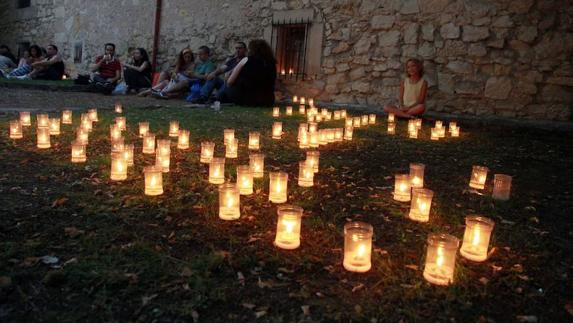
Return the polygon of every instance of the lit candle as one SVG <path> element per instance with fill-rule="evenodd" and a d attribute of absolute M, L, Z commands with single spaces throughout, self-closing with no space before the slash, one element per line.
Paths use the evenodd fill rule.
<path fill-rule="evenodd" d="M 308 131 L 308 124 L 306 123 L 300 123 L 299 125 L 297 137 L 297 140 L 300 141 L 302 135 Z"/>
<path fill-rule="evenodd" d="M 314 121 L 318 122 L 322 122 L 323 117 L 322 116 L 321 114 L 318 114 L 314 115 Z"/>
<path fill-rule="evenodd" d="M 431 135 L 430 139 L 436 141 L 438 141 L 440 137 L 439 134 L 439 129 L 435 128 L 431 128 Z"/>
<path fill-rule="evenodd" d="M 98 120 L 98 116 L 97 109 L 89 109 L 88 112 L 88 118 L 93 122 L 97 122 Z"/>
<path fill-rule="evenodd" d="M 224 129 L 224 144 L 228 144 L 227 143 L 235 138 L 235 130 L 233 129 Z"/>
<path fill-rule="evenodd" d="M 225 172 L 225 158 L 221 158 L 213 157 L 210 162 L 209 165 L 209 177 L 208 181 L 213 184 L 223 184 L 225 181 L 224 170 Z"/>
<path fill-rule="evenodd" d="M 201 143 L 201 149 L 200 162 L 203 163 L 210 163 L 214 155 L 215 143 L 206 141 Z"/>
<path fill-rule="evenodd" d="M 409 174 L 396 174 L 395 177 L 394 200 L 402 202 L 407 202 L 411 200 L 411 187 Z"/>
<path fill-rule="evenodd" d="M 219 186 L 219 218 L 223 220 L 236 220 L 240 218 L 240 196 L 239 191 L 236 184 L 226 183 Z"/>
<path fill-rule="evenodd" d="M 115 112 L 118 113 L 122 113 L 122 104 L 120 102 L 116 102 L 114 108 Z"/>
<path fill-rule="evenodd" d="M 412 191 L 411 205 L 409 215 L 409 219 L 420 222 L 429 222 L 429 216 L 433 195 L 433 191 L 428 189 L 420 188 L 413 188 Z"/>
<path fill-rule="evenodd" d="M 327 143 L 331 143 L 335 142 L 335 130 L 334 128 L 325 129 L 326 136 L 327 142 Z"/>
<path fill-rule="evenodd" d="M 387 133 L 391 135 L 394 135 L 395 134 L 395 130 L 396 124 L 394 123 L 388 123 L 387 129 Z"/>
<path fill-rule="evenodd" d="M 334 110 L 333 119 L 336 120 L 340 120 L 341 118 L 341 112 L 340 110 L 336 110 L 335 112 Z"/>
<path fill-rule="evenodd" d="M 126 129 L 126 118 L 124 117 L 116 117 L 115 120 L 116 123 L 120 129 L 120 130 L 125 131 Z"/>
<path fill-rule="evenodd" d="M 249 155 L 249 165 L 252 171 L 253 177 L 256 178 L 262 178 L 264 175 L 264 154 L 258 153 L 254 153 Z"/>
<path fill-rule="evenodd" d="M 156 159 L 156 166 L 161 168 L 162 172 L 166 173 L 169 172 L 170 168 L 170 146 L 167 146 L 167 143 L 163 140 L 157 140 Z M 166 141 L 170 143 L 169 139 Z"/>
<path fill-rule="evenodd" d="M 450 134 L 451 132 L 451 137 L 459 137 L 460 135 L 460 128 L 458 127 L 455 128 L 451 128 Z"/>
<path fill-rule="evenodd" d="M 485 188 L 485 184 L 487 177 L 487 175 L 489 170 L 487 167 L 481 166 L 473 166 L 472 171 L 471 178 L 469 184 L 470 187 L 476 189 L 482 190 Z"/>
<path fill-rule="evenodd" d="M 238 154 L 238 139 L 234 138 L 233 140 L 227 142 L 226 146 L 226 152 L 225 157 L 228 158 L 237 158 Z"/>
<path fill-rule="evenodd" d="M 367 126 L 369 123 L 369 115 L 362 115 L 361 118 L 361 126 Z"/>
<path fill-rule="evenodd" d="M 37 128 L 37 148 L 44 149 L 50 148 L 51 147 L 50 140 L 49 128 Z"/>
<path fill-rule="evenodd" d="M 332 112 L 329 111 L 325 117 L 325 121 L 330 121 L 332 118 Z"/>
<path fill-rule="evenodd" d="M 418 130 L 419 129 L 415 128 L 414 129 L 409 131 L 409 138 L 413 139 L 417 139 L 418 137 Z"/>
<path fill-rule="evenodd" d="M 408 120 L 408 130 L 409 134 L 411 132 L 417 131 L 418 129 L 416 125 L 416 121 L 412 119 Z"/>
<path fill-rule="evenodd" d="M 270 180 L 269 185 L 269 201 L 276 203 L 283 203 L 287 201 L 287 192 L 288 174 L 284 172 L 270 172 L 269 176 Z"/>
<path fill-rule="evenodd" d="M 157 142 L 157 149 L 161 155 L 170 155 L 171 147 L 171 140 L 169 139 L 158 139 Z"/>
<path fill-rule="evenodd" d="M 239 189 L 241 195 L 249 195 L 253 193 L 253 174 L 250 165 L 242 165 L 237 167 L 237 185 Z"/>
<path fill-rule="evenodd" d="M 49 128 L 49 118 L 48 114 L 38 114 L 37 117 L 37 128 Z"/>
<path fill-rule="evenodd" d="M 295 94 L 295 96 L 293 96 L 292 102 L 294 103 L 298 103 L 298 98 Z"/>
<path fill-rule="evenodd" d="M 124 138 L 122 137 L 119 138 L 111 142 L 111 152 L 114 153 L 118 153 L 123 151 L 124 149 Z"/>
<path fill-rule="evenodd" d="M 62 124 L 72 124 L 72 111 L 70 110 L 63 110 L 62 113 Z"/>
<path fill-rule="evenodd" d="M 494 225 L 494 221 L 486 217 L 473 215 L 475 216 L 468 216 L 465 218 L 466 226 L 462 245 L 460 252 L 463 257 L 472 261 L 481 262 L 486 260 L 488 256 L 488 249 L 491 235 Z"/>
<path fill-rule="evenodd" d="M 393 113 L 389 113 L 388 116 L 388 123 L 394 123 L 395 121 L 395 115 Z"/>
<path fill-rule="evenodd" d="M 361 124 L 361 117 L 354 117 L 353 120 L 353 127 L 356 128 L 360 128 Z"/>
<path fill-rule="evenodd" d="M 335 128 L 334 131 L 335 142 L 339 142 L 343 140 L 344 133 L 344 129 L 342 128 Z"/>
<path fill-rule="evenodd" d="M 280 115 L 280 108 L 278 107 L 273 107 L 272 116 L 275 117 L 279 117 Z"/>
<path fill-rule="evenodd" d="M 161 168 L 154 166 L 148 166 L 144 168 L 145 194 L 149 196 L 154 196 L 163 194 L 163 180 Z"/>
<path fill-rule="evenodd" d="M 344 136 L 344 140 L 352 140 L 353 134 L 353 127 L 351 126 L 346 126 L 345 129 Z"/>
<path fill-rule="evenodd" d="M 314 99 L 312 98 L 311 97 L 308 101 L 309 106 L 314 106 Z"/>
<path fill-rule="evenodd" d="M 132 144 L 125 144 L 122 153 L 128 167 L 134 165 L 134 145 Z"/>
<path fill-rule="evenodd" d="M 436 120 L 435 123 L 435 128 L 442 128 L 443 124 L 444 123 L 440 120 Z"/>
<path fill-rule="evenodd" d="M 512 180 L 512 176 L 501 174 L 494 174 L 494 184 L 492 197 L 497 200 L 505 201 L 509 200 L 510 196 L 511 186 Z"/>
<path fill-rule="evenodd" d="M 177 148 L 181 150 L 185 150 L 189 148 L 189 141 L 190 131 L 181 129 L 180 131 L 179 129 Z"/>
<path fill-rule="evenodd" d="M 110 140 L 113 141 L 117 140 L 122 137 L 122 132 L 118 126 L 116 125 L 118 124 L 111 124 L 110 127 Z"/>
<path fill-rule="evenodd" d="M 319 141 L 319 145 L 326 145 L 328 143 L 327 134 L 327 133 L 326 129 L 321 129 L 318 131 Z"/>
<path fill-rule="evenodd" d="M 143 136 L 143 145 L 142 152 L 145 154 L 151 154 L 155 153 L 155 135 L 151 133 L 148 133 Z"/>
<path fill-rule="evenodd" d="M 328 109 L 326 108 L 322 108 L 320 113 L 322 117 L 326 117 L 326 116 L 328 113 Z"/>
<path fill-rule="evenodd" d="M 411 187 L 414 188 L 423 188 L 424 186 L 424 177 L 425 165 L 420 163 L 410 163 L 410 172 L 409 174 L 411 182 Z"/>
<path fill-rule="evenodd" d="M 424 278 L 430 283 L 438 285 L 448 285 L 453 282 L 457 248 L 459 245 L 459 239 L 451 235 L 445 234 L 429 234 L 427 241 L 427 250 L 425 266 L 423 274 Z"/>
<path fill-rule="evenodd" d="M 368 124 L 376 124 L 376 114 L 369 114 Z"/>
<path fill-rule="evenodd" d="M 345 119 L 345 127 L 352 127 L 353 125 L 353 118 L 349 118 Z"/>
<path fill-rule="evenodd" d="M 449 125 L 450 130 L 453 128 L 457 128 L 457 122 L 455 121 L 451 121 L 450 120 Z"/>
<path fill-rule="evenodd" d="M 305 105 L 306 104 L 306 100 L 305 97 L 300 97 L 300 103 L 301 105 Z"/>
<path fill-rule="evenodd" d="M 286 72 L 283 68 L 281 71 L 281 75 L 284 75 L 282 76 L 286 75 Z"/>
<path fill-rule="evenodd" d="M 306 161 L 313 169 L 315 174 L 316 173 L 317 173 L 319 169 L 319 166 L 320 152 L 316 150 L 306 151 Z"/>
<path fill-rule="evenodd" d="M 315 148 L 319 147 L 319 133 L 315 131 L 316 132 L 310 132 L 310 130 L 308 134 L 309 136 L 309 145 L 311 148 Z"/>
<path fill-rule="evenodd" d="M 309 162 L 305 161 L 300 161 L 299 164 L 299 174 L 298 185 L 302 187 L 312 187 L 313 185 L 314 171 L 314 167 Z"/>
<path fill-rule="evenodd" d="M 114 181 L 121 181 L 127 179 L 127 165 L 122 153 L 112 153 L 111 158 L 111 166 L 110 179 Z"/>
<path fill-rule="evenodd" d="M 306 129 L 305 129 L 300 130 L 299 128 L 299 148 L 304 149 L 309 148 L 309 135 Z"/>
<path fill-rule="evenodd" d="M 19 139 L 23 138 L 22 125 L 21 127 L 20 120 L 11 120 L 10 123 L 10 128 L 9 137 L 12 139 Z"/>
<path fill-rule="evenodd" d="M 305 105 L 299 105 L 299 114 L 304 115 L 306 113 L 306 109 Z"/>
<path fill-rule="evenodd" d="M 258 132 L 249 132 L 249 138 L 248 149 L 253 150 L 259 150 L 260 148 L 260 133 Z"/>
<path fill-rule="evenodd" d="M 291 205 L 282 205 L 277 208 L 278 217 L 276 235 L 274 245 L 280 248 L 290 250 L 298 248 L 300 245 L 300 240 L 301 222 L 303 209 L 297 206 Z"/>
<path fill-rule="evenodd" d="M 19 113 L 21 126 L 31 126 L 31 117 L 30 112 L 26 111 L 22 111 Z"/>
<path fill-rule="evenodd" d="M 272 139 L 281 139 L 282 133 L 282 122 L 275 122 L 273 123 L 272 132 Z"/>
<path fill-rule="evenodd" d="M 82 163 L 86 161 L 87 160 L 86 151 L 86 145 L 76 140 L 72 142 L 71 147 L 71 162 L 74 163 Z"/>
<path fill-rule="evenodd" d="M 293 75 L 294 73 L 293 69 L 291 67 L 289 70 L 289 75 Z"/>
<path fill-rule="evenodd" d="M 318 124 L 314 122 L 310 122 L 309 124 L 308 122 L 308 131 L 309 133 L 316 132 L 317 132 L 318 128 Z"/>
<path fill-rule="evenodd" d="M 437 134 L 439 138 L 445 138 L 446 131 L 447 130 L 443 127 L 437 129 Z"/>
<path fill-rule="evenodd" d="M 149 133 L 150 127 L 150 126 L 149 122 L 139 122 L 139 137 L 142 138 L 148 133 Z"/>
<path fill-rule="evenodd" d="M 423 120 L 420 118 L 418 118 L 414 120 L 414 124 L 415 123 L 417 129 L 419 130 L 422 128 L 422 124 Z"/>
<path fill-rule="evenodd" d="M 293 112 L 293 107 L 291 106 L 286 106 L 286 115 L 288 116 L 292 116 Z"/>
<path fill-rule="evenodd" d="M 170 121 L 169 134 L 170 137 L 177 137 L 179 134 L 179 122 L 177 121 Z"/>
<path fill-rule="evenodd" d="M 342 111 L 341 109 L 341 118 L 347 118 L 347 112 L 344 108 Z"/>
<path fill-rule="evenodd" d="M 346 270 L 360 273 L 367 272 L 371 267 L 371 257 L 372 245 L 373 227 L 369 224 L 362 222 L 350 222 L 344 225 L 344 256 L 343 265 Z"/>
<path fill-rule="evenodd" d="M 76 140 L 77 141 L 82 144 L 87 145 L 88 143 L 89 135 L 89 131 L 81 127 L 78 127 L 77 131 Z"/>
<path fill-rule="evenodd" d="M 82 114 L 81 117 L 81 127 L 89 132 L 91 132 L 93 128 L 93 126 L 92 122 L 89 118 L 89 115 L 87 114 Z"/>

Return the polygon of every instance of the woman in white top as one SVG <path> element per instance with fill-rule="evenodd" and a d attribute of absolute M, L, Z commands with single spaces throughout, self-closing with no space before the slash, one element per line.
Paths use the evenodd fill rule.
<path fill-rule="evenodd" d="M 401 81 L 400 87 L 399 106 L 389 105 L 384 106 L 384 111 L 387 113 L 393 113 L 395 116 L 405 118 L 411 118 L 423 114 L 425 110 L 425 101 L 427 93 L 427 82 L 422 78 L 423 74 L 423 66 L 421 61 L 417 59 L 409 59 L 406 63 L 406 69 L 407 77 Z"/>

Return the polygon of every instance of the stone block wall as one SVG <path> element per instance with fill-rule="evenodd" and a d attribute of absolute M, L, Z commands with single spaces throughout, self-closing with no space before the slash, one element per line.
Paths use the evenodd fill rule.
<path fill-rule="evenodd" d="M 263 37 L 270 26 L 273 13 L 281 10 L 312 9 L 324 24 L 323 44 L 308 44 L 322 47 L 321 71 L 305 82 L 281 82 L 281 92 L 308 95 L 323 101 L 380 106 L 397 96 L 400 81 L 404 76 L 404 61 L 414 56 L 424 60 L 426 78 L 430 85 L 428 109 L 432 111 L 478 115 L 492 115 L 515 118 L 558 120 L 571 120 L 573 105 L 573 5 L 570 0 L 278 0 L 164 0 L 159 57 L 160 66 L 167 66 L 181 48 L 188 46 L 194 49 L 205 44 L 214 48 L 214 58 L 218 61 L 231 54 L 234 41 Z M 131 47 L 152 48 L 155 1 L 149 0 L 98 1 L 34 0 L 31 8 L 14 9 L 5 4 L 0 13 L 0 41 L 14 46 L 21 39 L 44 44 L 52 41 L 63 48 L 65 57 L 72 58 L 74 42 L 82 41 L 84 45 L 84 62 L 73 68 L 82 71 L 95 56 L 101 53 L 103 43 L 110 41 L 117 43 L 119 53 L 124 53 Z"/>

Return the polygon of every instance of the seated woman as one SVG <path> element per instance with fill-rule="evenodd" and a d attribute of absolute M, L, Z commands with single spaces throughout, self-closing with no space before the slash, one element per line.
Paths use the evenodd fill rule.
<path fill-rule="evenodd" d="M 276 62 L 271 48 L 265 40 L 260 39 L 251 41 L 248 46 L 248 56 L 244 58 L 237 64 L 227 82 L 226 86 L 218 97 L 221 102 L 225 102 L 248 106 L 272 106 L 276 100 L 274 95 L 276 76 Z"/>
<path fill-rule="evenodd" d="M 141 96 L 145 96 L 158 93 L 164 90 L 168 90 L 178 83 L 182 81 L 187 81 L 186 84 L 188 84 L 188 80 L 190 80 L 193 72 L 195 58 L 191 48 L 184 48 L 179 54 L 175 66 L 165 71 L 161 72 L 157 84 L 151 89 L 142 91 L 137 95 Z"/>
<path fill-rule="evenodd" d="M 128 88 L 128 92 L 131 91 L 139 92 L 142 89 L 151 88 L 151 65 L 149 61 L 149 57 L 147 51 L 142 48 L 138 48 L 132 51 L 132 59 L 126 63 L 123 64 L 124 70 L 124 78 Z"/>
<path fill-rule="evenodd" d="M 397 106 L 393 105 L 388 105 L 384 106 L 384 111 L 387 113 L 393 113 L 395 116 L 403 118 L 411 118 L 422 115 L 425 110 L 425 101 L 427 94 L 427 81 L 422 79 L 423 73 L 423 65 L 421 61 L 417 59 L 409 59 L 406 63 L 406 71 L 407 77 L 401 81 L 400 88 L 399 104 Z"/>
<path fill-rule="evenodd" d="M 32 63 L 32 71 L 26 75 L 14 77 L 20 79 L 29 79 L 52 80 L 61 80 L 64 74 L 65 70 L 65 66 L 61 56 L 59 55 L 57 46 L 52 44 L 47 46 L 47 53 L 46 57 L 38 61 Z"/>
<path fill-rule="evenodd" d="M 24 57 L 20 59 L 19 66 L 8 74 L 6 78 L 13 78 L 23 76 L 29 74 L 32 70 L 32 64 L 36 62 L 40 62 L 44 57 L 42 56 L 42 52 L 41 48 L 37 45 L 31 45 L 27 51 L 29 54 L 27 58 Z"/>

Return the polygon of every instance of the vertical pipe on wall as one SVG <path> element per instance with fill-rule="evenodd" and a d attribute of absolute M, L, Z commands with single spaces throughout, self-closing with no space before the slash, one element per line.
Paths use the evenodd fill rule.
<path fill-rule="evenodd" d="M 159 41 L 161 21 L 162 4 L 163 0 L 156 0 L 155 18 L 154 31 L 153 43 L 152 60 L 152 68 L 154 72 L 156 70 L 157 60 L 157 56 L 159 48 Z"/>

